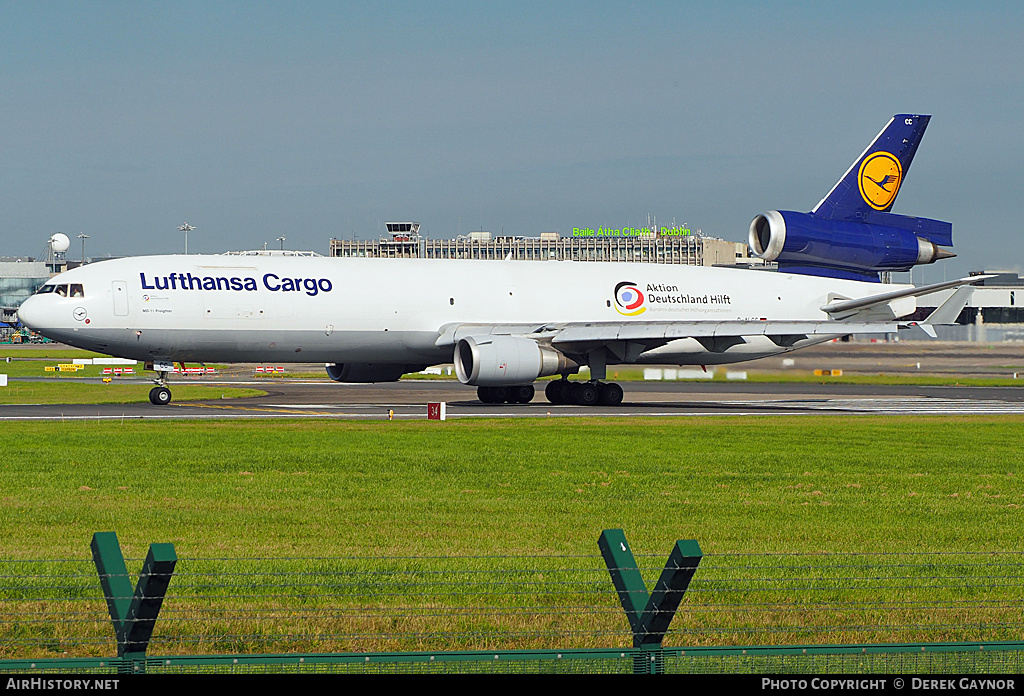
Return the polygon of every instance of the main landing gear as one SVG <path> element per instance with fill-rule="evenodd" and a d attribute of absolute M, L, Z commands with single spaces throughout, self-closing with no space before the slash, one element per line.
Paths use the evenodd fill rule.
<path fill-rule="evenodd" d="M 484 403 L 490 404 L 507 403 L 528 403 L 533 399 L 535 392 L 533 385 L 511 386 L 510 387 L 500 386 L 482 386 L 478 387 L 478 398 Z"/>
<path fill-rule="evenodd" d="M 607 375 L 608 348 L 598 347 L 587 353 L 585 362 L 589 366 L 591 379 L 587 381 L 570 382 L 566 373 L 562 374 L 561 378 L 548 383 L 545 389 L 545 397 L 553 404 L 572 404 L 584 406 L 617 406 L 623 401 L 623 390 L 617 383 L 603 381 Z"/>
<path fill-rule="evenodd" d="M 609 382 L 571 382 L 564 378 L 548 382 L 544 394 L 551 404 L 571 404 L 587 406 L 597 405 L 616 406 L 623 401 L 623 390 L 618 384 Z M 509 387 L 499 386 L 478 386 L 478 397 L 483 403 L 492 404 L 504 403 L 515 404 L 529 403 L 535 395 L 535 388 L 531 385 Z"/>
<path fill-rule="evenodd" d="M 588 382 L 571 382 L 565 378 L 549 382 L 545 390 L 545 395 L 549 402 L 556 404 L 572 404 L 586 406 L 602 405 L 607 406 L 617 406 L 623 401 L 623 390 L 617 383 L 592 381 Z"/>

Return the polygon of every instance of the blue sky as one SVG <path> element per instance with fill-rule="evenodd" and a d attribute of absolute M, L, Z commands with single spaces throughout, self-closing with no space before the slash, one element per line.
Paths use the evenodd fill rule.
<path fill-rule="evenodd" d="M 0 210 L 0 255 L 39 255 L 50 233 L 89 234 L 88 255 L 179 252 L 184 242 L 176 227 L 186 220 L 198 228 L 189 237 L 190 252 L 256 248 L 284 234 L 288 247 L 326 252 L 330 236 L 375 238 L 384 220 L 417 219 L 432 238 L 478 229 L 525 235 L 583 227 L 642 225 L 649 214 L 741 242 L 754 215 L 770 208 L 810 210 L 895 112 L 928 113 L 934 116 L 893 212 L 952 220 L 957 259 L 923 269 L 926 282 L 983 268 L 1024 269 L 1017 210 L 1023 198 L 1024 6 L 1013 3 L 518 2 L 514 3 L 332 2 L 0 2 Z"/>

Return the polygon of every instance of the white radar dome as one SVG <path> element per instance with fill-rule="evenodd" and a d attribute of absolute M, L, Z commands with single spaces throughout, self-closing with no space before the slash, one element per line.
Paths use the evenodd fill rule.
<path fill-rule="evenodd" d="M 54 252 L 63 252 L 67 251 L 70 245 L 70 240 L 68 236 L 62 233 L 57 233 L 52 235 L 49 241 L 51 248 Z"/>

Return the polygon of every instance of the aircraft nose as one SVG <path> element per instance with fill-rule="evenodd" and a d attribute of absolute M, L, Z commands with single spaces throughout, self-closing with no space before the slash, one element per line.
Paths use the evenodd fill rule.
<path fill-rule="evenodd" d="M 18 319 L 20 323 L 29 328 L 34 330 L 40 328 L 41 310 L 37 296 L 33 296 L 26 299 L 19 307 L 17 314 Z"/>

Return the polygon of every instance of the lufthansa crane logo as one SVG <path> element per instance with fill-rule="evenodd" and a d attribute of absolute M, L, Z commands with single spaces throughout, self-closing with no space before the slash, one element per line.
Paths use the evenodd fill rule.
<path fill-rule="evenodd" d="M 893 202 L 899 190 L 902 180 L 902 168 L 898 159 L 893 155 L 884 151 L 879 151 L 866 156 L 860 168 L 858 178 L 859 190 L 864 201 L 873 208 L 880 211 L 886 210 Z"/>
<path fill-rule="evenodd" d="M 615 288 L 615 308 L 622 316 L 638 316 L 646 311 L 644 294 L 633 282 L 625 281 L 617 284 Z"/>

